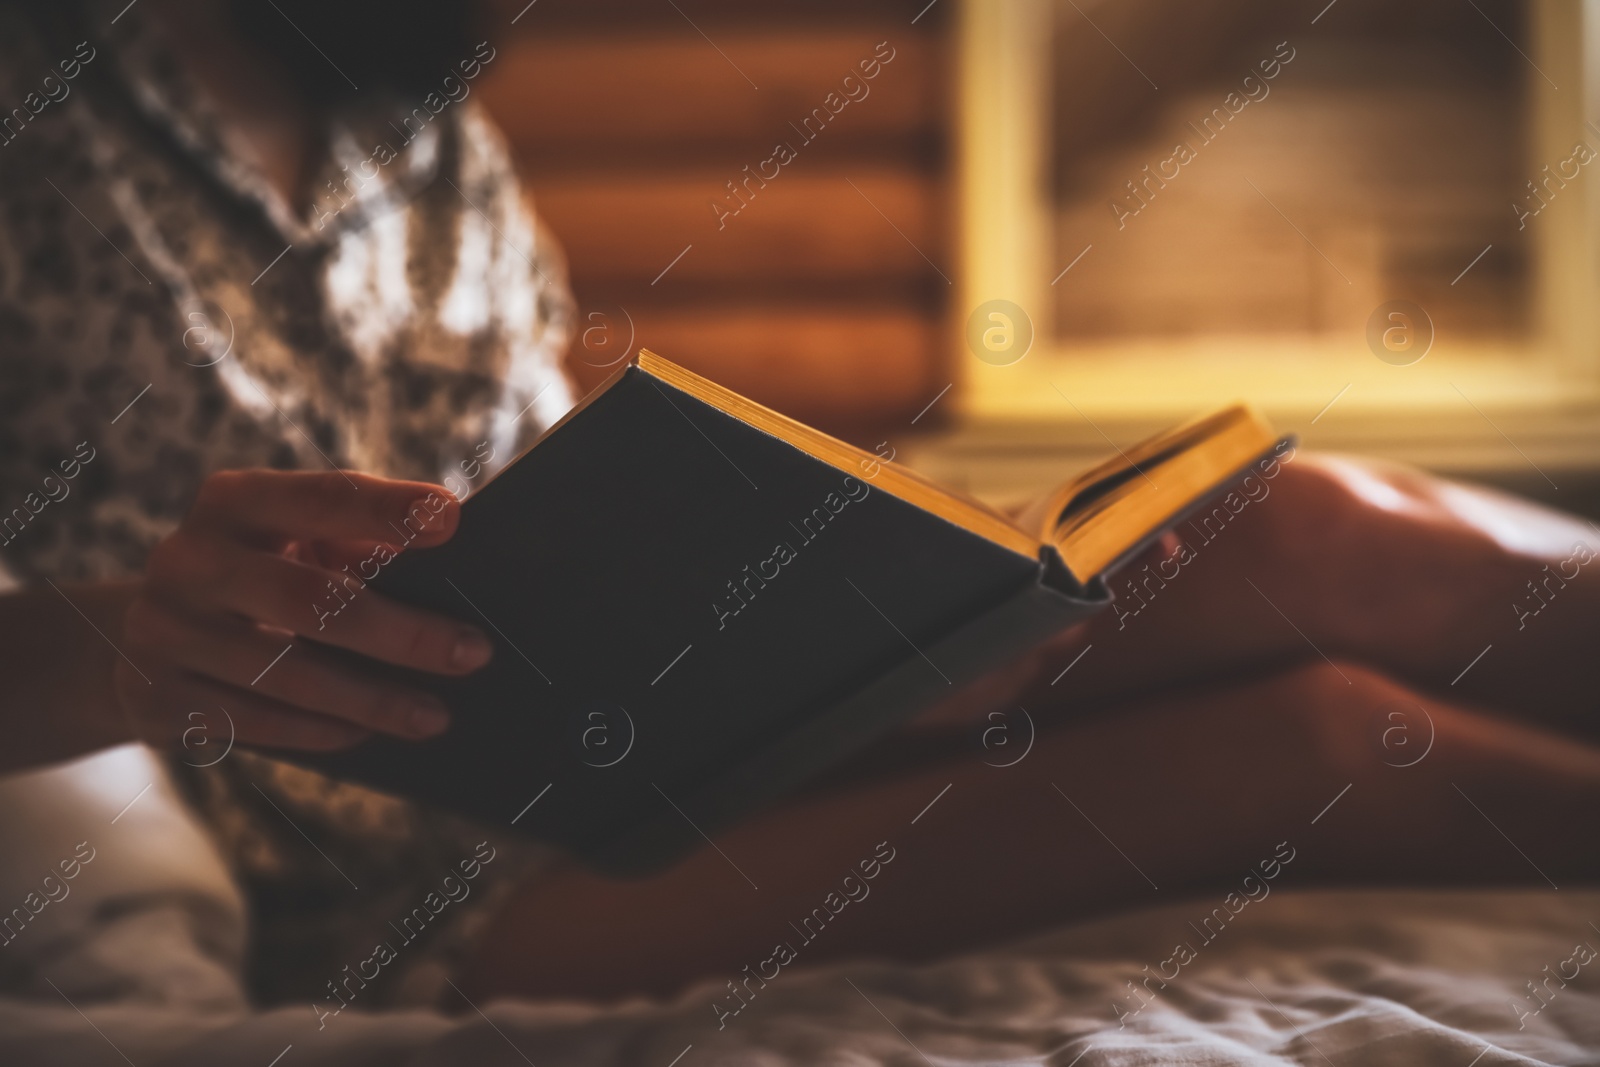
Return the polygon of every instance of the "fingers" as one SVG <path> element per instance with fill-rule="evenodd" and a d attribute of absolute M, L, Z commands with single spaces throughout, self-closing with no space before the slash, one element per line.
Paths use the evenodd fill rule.
<path fill-rule="evenodd" d="M 370 579 L 375 572 L 376 562 L 388 555 L 397 555 L 404 547 L 391 538 L 387 541 L 346 540 L 342 541 L 303 541 L 294 543 L 284 554 L 288 558 L 329 571 L 336 571 L 348 567 L 351 573 Z"/>
<path fill-rule="evenodd" d="M 192 675 L 171 671 L 157 671 L 148 684 L 136 675 L 120 694 L 139 738 L 164 749 L 193 744 L 190 734 L 200 725 L 206 745 L 226 745 L 228 738 L 249 744 L 314 752 L 331 752 L 349 748 L 365 740 L 370 733 L 351 724 L 298 709 L 274 699 Z"/>
<path fill-rule="evenodd" d="M 461 518 L 458 500 L 438 486 L 346 472 L 247 471 L 218 472 L 207 479 L 185 523 L 155 547 L 147 563 L 144 591 L 125 618 L 125 635 L 149 674 L 118 680 L 119 702 L 141 728 L 163 730 L 165 744 L 177 740 L 184 705 L 203 713 L 219 705 L 239 719 L 238 738 L 260 744 L 318 750 L 344 747 L 377 732 L 413 740 L 434 735 L 448 727 L 448 713 L 437 698 L 368 673 L 328 651 L 329 645 L 387 663 L 440 674 L 465 674 L 488 663 L 494 646 L 476 627 L 394 602 L 365 584 L 403 548 L 437 545 L 453 536 Z"/>
<path fill-rule="evenodd" d="M 493 655 L 493 645 L 476 627 L 395 602 L 344 573 L 332 572 L 279 556 L 234 545 L 179 535 L 160 546 L 158 563 L 169 598 L 194 613 L 208 615 L 219 609 L 322 643 L 356 652 L 390 664 L 441 674 L 465 674 L 484 666 Z"/>
<path fill-rule="evenodd" d="M 244 620 L 227 618 L 198 619 L 151 602 L 139 602 L 130 610 L 129 619 L 136 654 L 146 646 L 159 648 L 168 663 L 203 677 L 272 700 L 294 710 L 326 716 L 362 728 L 411 740 L 437 735 L 449 726 L 449 711 L 438 698 L 403 685 L 367 676 L 307 642 L 289 642 Z"/>
<path fill-rule="evenodd" d="M 418 547 L 440 544 L 452 536 L 459 521 L 460 505 L 448 491 L 428 483 L 391 480 L 354 472 L 299 472 L 251 470 L 218 472 L 205 480 L 186 524 L 196 529 L 226 532 L 256 545 L 278 545 L 291 540 L 356 540 L 397 542 Z"/>

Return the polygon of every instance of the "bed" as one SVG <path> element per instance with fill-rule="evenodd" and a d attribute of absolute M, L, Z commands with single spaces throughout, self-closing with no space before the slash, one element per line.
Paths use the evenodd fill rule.
<path fill-rule="evenodd" d="M 429 1011 L 351 1012 L 321 1022 L 310 1006 L 260 1011 L 248 1004 L 239 977 L 245 935 L 242 903 L 215 853 L 146 751 L 128 746 L 66 766 L 0 779 L 0 909 L 32 899 L 40 908 L 0 943 L 0 1063 L 23 1066 L 133 1064 L 137 1067 L 236 1064 L 270 1067 L 485 1065 L 695 1067 L 728 1064 L 1051 1064 L 1057 1067 L 1164 1064 L 1473 1066 L 1600 1063 L 1600 892 L 1578 887 L 1508 891 L 1275 891 L 1222 922 L 1205 922 L 1219 902 L 1198 898 L 1058 930 L 980 953 L 917 968 L 876 963 L 784 970 L 734 1015 L 720 983 L 696 987 L 671 1002 L 635 1001 L 612 1005 L 494 1002 L 449 1017 Z M 74 857 L 79 865 L 65 894 L 61 863 Z M 39 889 L 49 871 L 57 871 L 53 895 Z"/>

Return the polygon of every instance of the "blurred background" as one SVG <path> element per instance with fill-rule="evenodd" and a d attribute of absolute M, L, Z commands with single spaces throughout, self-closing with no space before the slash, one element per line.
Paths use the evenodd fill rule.
<path fill-rule="evenodd" d="M 1385 456 L 1491 482 L 1592 514 L 1600 509 L 1600 232 L 1595 189 L 1600 3 L 1590 0 L 1218 0 L 1200 5 L 1141 0 L 773 0 L 760 6 L 718 0 L 506 0 L 494 19 L 516 20 L 482 94 L 512 140 L 538 208 L 566 248 L 584 319 L 570 368 L 585 387 L 601 381 L 630 346 L 646 345 L 757 400 L 870 448 L 884 440 L 928 473 L 999 503 L 1028 498 L 1118 446 L 1217 404 L 1249 399 L 1312 446 Z"/>
<path fill-rule="evenodd" d="M 711 0 L 581 0 L 541 0 L 522 15 L 483 87 L 484 98 L 512 139 L 537 206 L 566 248 L 579 302 L 625 344 L 629 316 L 642 343 L 785 413 L 863 439 L 882 428 L 906 424 L 949 380 L 952 354 L 942 340 L 953 254 L 949 21 L 938 3 L 913 25 L 907 5 L 857 0 L 780 0 L 758 4 Z M 575 347 L 572 370 L 585 385 L 600 381 L 611 358 L 597 332 Z M 823 102 L 851 74 L 869 92 L 833 116 Z M 895 56 L 869 81 L 857 68 L 885 40 Z M 780 142 L 794 146 L 793 162 L 765 165 Z M 830 118 L 800 127 L 817 107 Z M 527 2 L 501 4 L 508 19 Z"/>

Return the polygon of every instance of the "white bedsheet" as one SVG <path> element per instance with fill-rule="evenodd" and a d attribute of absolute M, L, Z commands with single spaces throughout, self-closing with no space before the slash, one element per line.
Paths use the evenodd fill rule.
<path fill-rule="evenodd" d="M 1600 892 L 1577 889 L 1506 892 L 1277 892 L 1246 909 L 1208 944 L 1191 928 L 1216 902 L 1201 900 L 1069 928 L 973 956 L 921 968 L 864 964 L 814 970 L 785 970 L 720 1030 L 713 1000 L 728 993 L 716 982 L 672 1002 L 599 1006 L 498 1002 L 451 1017 L 420 1011 L 318 1018 L 311 1006 L 252 1012 L 237 982 L 244 924 L 238 895 L 147 754 L 129 747 L 61 768 L 0 780 L 0 913 L 20 904 L 84 840 L 95 850 L 59 901 L 51 902 L 0 947 L 0 1065 L 269 1066 L 639 1065 L 654 1067 L 765 1064 L 1174 1064 L 1475 1065 L 1600 1063 L 1600 959 Z M 1164 989 L 1152 978 L 1148 1002 L 1126 985 L 1173 967 L 1173 947 L 1182 941 L 1196 952 Z"/>

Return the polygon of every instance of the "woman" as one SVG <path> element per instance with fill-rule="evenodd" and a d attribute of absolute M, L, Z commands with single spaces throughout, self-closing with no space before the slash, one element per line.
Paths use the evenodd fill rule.
<path fill-rule="evenodd" d="M 250 986 L 259 1003 L 324 998 L 324 983 L 483 834 L 239 750 L 203 769 L 192 742 L 224 707 L 241 741 L 268 749 L 348 747 L 375 731 L 419 739 L 449 728 L 439 705 L 366 676 L 328 648 L 448 674 L 474 671 L 493 653 L 484 633 L 365 593 L 331 620 L 313 610 L 333 572 L 383 542 L 431 545 L 451 536 L 458 514 L 449 490 L 475 462 L 503 463 L 572 401 L 557 369 L 571 314 L 558 259 L 523 209 L 505 149 L 467 93 L 494 50 L 430 7 L 227 4 L 147 0 L 133 8 L 86 2 L 43 22 L 3 7 L 10 92 L 61 95 L 25 118 L 0 152 L 8 217 L 3 269 L 8 418 L 0 439 L 7 504 L 41 486 L 0 553 L 22 586 L 0 600 L 13 769 L 139 738 L 166 750 L 249 895 L 255 924 Z M 644 882 L 610 883 L 532 852 L 492 868 L 500 886 L 363 991 L 360 1005 L 445 1004 L 506 992 L 559 997 L 671 991 L 706 973 L 737 973 L 783 918 L 806 912 L 830 880 L 897 833 L 924 835 L 897 852 L 878 911 L 859 910 L 807 949 L 806 963 L 870 952 L 913 959 L 986 943 L 1167 889 L 1213 887 L 1297 830 L 1316 827 L 1295 875 L 1310 880 L 1523 880 L 1595 873 L 1568 828 L 1600 812 L 1600 754 L 1557 733 L 1593 737 L 1593 669 L 1582 654 L 1600 583 L 1573 579 L 1531 625 L 1506 607 L 1595 536 L 1567 517 L 1405 472 L 1295 459 L 1213 544 L 1143 560 L 1166 575 L 1137 615 L 1110 614 L 952 702 L 789 803 L 749 821 L 672 871 Z M 1004 768 L 978 743 L 994 709 L 1032 708 L 1039 734 L 1028 756 Z M 419 531 L 399 530 L 419 500 L 434 500 L 438 519 Z M 1499 824 L 1542 863 L 1531 871 L 1493 833 Z M 1399 736 L 1430 739 L 1422 759 L 1394 758 Z"/>
<path fill-rule="evenodd" d="M 412 505 L 445 483 L 465 496 L 486 459 L 504 463 L 572 403 L 558 366 L 572 318 L 560 257 L 527 213 L 504 145 L 469 94 L 495 56 L 454 6 L 220 4 L 149 0 L 139 5 L 80 3 L 39 14 L 1 6 L 6 97 L 23 111 L 4 128 L 4 425 L 0 432 L 6 514 L 0 563 L 24 585 L 0 602 L 9 639 L 5 720 L 21 733 L 7 757 L 12 769 L 136 738 L 179 753 L 175 764 L 247 886 L 259 928 L 253 965 L 266 999 L 322 987 L 330 961 L 372 941 L 372 917 L 398 912 L 463 851 L 451 828 L 409 809 L 238 753 L 204 769 L 234 727 L 240 742 L 318 750 L 351 743 L 374 729 L 419 738 L 447 728 L 437 701 L 365 678 L 322 653 L 329 646 L 451 674 L 485 663 L 490 647 L 480 630 L 362 596 L 332 619 L 317 615 L 331 571 L 372 554 L 375 541 L 405 544 Z M 448 492 L 443 510 L 412 544 L 448 538 L 458 507 Z M 340 62 L 324 60 L 295 27 L 311 25 Z M 306 847 L 302 833 L 340 858 L 338 874 Z M 455 927 L 430 934 L 431 953 L 447 952 Z M 344 876 L 379 891 L 352 898 Z M 285 654 L 291 634 L 316 641 Z"/>

